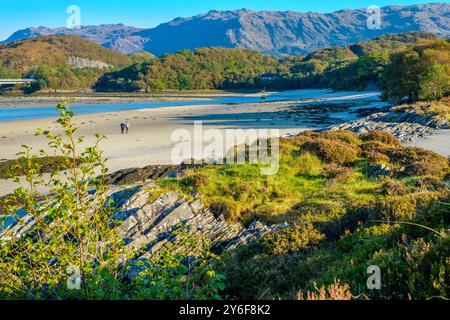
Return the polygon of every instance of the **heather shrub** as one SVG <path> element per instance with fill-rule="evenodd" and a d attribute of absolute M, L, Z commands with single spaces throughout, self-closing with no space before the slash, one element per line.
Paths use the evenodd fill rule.
<path fill-rule="evenodd" d="M 391 146 L 379 141 L 366 141 L 361 145 L 362 155 L 366 157 L 370 160 L 377 160 L 376 162 L 386 163 L 387 162 L 393 163 L 404 168 L 403 172 L 407 175 L 412 176 L 419 176 L 430 175 L 440 177 L 449 171 L 448 159 L 432 151 L 413 147 L 406 148 L 401 146 Z"/>
<path fill-rule="evenodd" d="M 367 156 L 371 154 L 381 154 L 387 156 L 392 149 L 393 149 L 391 146 L 387 145 L 382 142 L 378 141 L 365 141 L 360 146 L 364 156 Z"/>
<path fill-rule="evenodd" d="M 199 173 L 195 173 L 194 172 L 190 173 L 186 173 L 183 177 L 180 182 L 181 186 L 186 187 L 197 188 L 201 186 L 207 186 L 209 182 L 208 178 L 204 175 Z"/>
<path fill-rule="evenodd" d="M 394 148 L 388 151 L 387 153 L 390 158 L 392 162 L 397 163 L 404 165 L 409 165 L 416 162 L 421 162 L 434 163 L 443 167 L 443 168 L 447 167 L 448 163 L 448 159 L 430 150 L 426 150 L 421 148 L 411 147 L 406 148 Z"/>
<path fill-rule="evenodd" d="M 334 283 L 327 287 L 324 286 L 320 288 L 318 288 L 316 283 L 313 283 L 314 291 L 308 291 L 305 293 L 301 292 L 301 291 L 297 293 L 296 298 L 298 300 L 325 301 L 334 300 L 341 301 L 348 300 L 352 300 L 353 297 L 348 284 L 341 284 L 339 280 L 335 280 Z"/>
<path fill-rule="evenodd" d="M 304 249 L 311 245 L 315 245 L 325 237 L 313 227 L 313 225 L 308 223 L 308 224 L 297 225 L 291 226 L 265 236 L 262 242 L 268 252 L 275 255 L 288 253 Z"/>
<path fill-rule="evenodd" d="M 379 142 L 389 146 L 396 147 L 402 146 L 400 142 L 395 136 L 390 133 L 383 131 L 371 131 L 371 132 L 363 134 L 360 137 L 362 141 L 367 142 Z"/>
<path fill-rule="evenodd" d="M 409 192 L 405 185 L 403 181 L 387 180 L 389 181 L 384 182 L 379 191 L 384 195 L 391 196 L 396 196 L 403 195 Z"/>
<path fill-rule="evenodd" d="M 316 134 L 316 137 L 324 138 L 324 139 L 343 142 L 349 144 L 353 146 L 357 146 L 361 145 L 362 141 L 356 134 L 350 131 L 342 130 L 337 130 L 333 131 L 326 131 L 320 132 Z"/>
<path fill-rule="evenodd" d="M 405 166 L 405 174 L 412 176 L 426 176 L 424 175 L 441 176 L 447 170 L 447 166 L 446 159 L 438 158 L 428 158 L 428 159 L 421 161 L 414 162 Z"/>
<path fill-rule="evenodd" d="M 437 178 L 433 176 L 425 176 L 416 180 L 415 184 L 415 188 L 416 187 L 423 190 L 443 190 L 445 187 L 445 183 L 444 183 Z"/>
<path fill-rule="evenodd" d="M 368 160 L 370 164 L 386 164 L 390 163 L 390 158 L 386 155 L 382 153 L 376 152 L 366 152 L 364 155 Z"/>
<path fill-rule="evenodd" d="M 377 203 L 377 212 L 383 220 L 410 220 L 416 217 L 416 214 L 426 210 L 431 204 L 439 199 L 443 195 L 439 192 L 424 192 L 420 193 L 400 196 L 386 196 L 379 199 Z"/>
<path fill-rule="evenodd" d="M 439 231 L 444 230 L 448 230 L 450 226 L 449 204 L 450 202 L 450 191 L 445 191 L 443 192 L 428 192 L 423 194 L 428 195 L 427 199 L 423 199 L 419 202 L 419 206 L 418 206 L 421 210 L 416 218 L 416 222 L 427 226 L 431 226 L 435 229 Z"/>
<path fill-rule="evenodd" d="M 344 142 L 329 140 L 321 138 L 317 138 L 317 139 L 310 141 L 304 143 L 301 147 L 304 152 L 308 152 L 313 154 L 325 161 L 329 162 L 333 162 L 342 164 L 352 162 L 357 160 L 359 151 L 358 149 Z"/>
<path fill-rule="evenodd" d="M 351 178 L 353 174 L 353 170 L 347 167 L 341 166 L 334 163 L 330 164 L 324 168 L 324 172 L 328 179 L 327 184 L 329 186 L 334 186 L 338 184 L 347 183 Z"/>
<path fill-rule="evenodd" d="M 404 196 L 385 196 L 379 200 L 377 206 L 378 206 L 377 210 L 379 213 L 382 220 L 394 221 L 401 220 L 411 220 L 414 216 L 416 212 L 416 205 L 414 197 Z"/>
<path fill-rule="evenodd" d="M 393 250 L 387 250 L 379 251 L 374 257 L 374 264 L 380 265 L 383 271 L 382 287 L 380 291 L 373 293 L 376 298 L 384 298 L 394 297 L 398 299 L 442 299 L 448 297 L 450 293 L 450 249 L 450 238 L 448 235 L 439 237 L 434 243 L 421 238 L 413 240 L 409 239 L 404 235 L 400 244 Z"/>
<path fill-rule="evenodd" d="M 298 175 L 317 175 L 323 172 L 323 165 L 319 158 L 316 156 L 312 154 L 308 153 L 304 153 L 302 154 L 301 154 L 297 157 L 295 162 L 298 166 Z"/>

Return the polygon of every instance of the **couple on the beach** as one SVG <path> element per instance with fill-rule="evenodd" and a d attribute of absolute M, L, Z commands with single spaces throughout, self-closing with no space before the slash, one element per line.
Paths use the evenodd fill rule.
<path fill-rule="evenodd" d="M 126 132 L 128 135 L 130 126 L 128 120 L 126 122 L 122 122 L 120 125 L 122 135 L 123 134 Z"/>

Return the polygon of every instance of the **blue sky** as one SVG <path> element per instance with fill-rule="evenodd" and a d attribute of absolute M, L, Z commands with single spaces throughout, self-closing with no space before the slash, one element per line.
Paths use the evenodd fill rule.
<path fill-rule="evenodd" d="M 17 30 L 32 26 L 39 26 L 43 25 L 52 27 L 65 26 L 68 15 L 65 11 L 69 5 L 78 5 L 81 9 L 81 21 L 82 25 L 109 23 L 120 23 L 140 27 L 153 27 L 163 22 L 167 22 L 177 17 L 189 16 L 212 10 L 230 10 L 244 8 L 255 10 L 282 10 L 331 12 L 346 8 L 360 8 L 375 5 L 383 6 L 392 4 L 405 5 L 433 2 L 430 0 L 426 1 L 414 0 L 208 0 L 68 0 L 17 0 L 13 1 L 4 0 L 0 8 L 0 40 L 3 40 Z"/>

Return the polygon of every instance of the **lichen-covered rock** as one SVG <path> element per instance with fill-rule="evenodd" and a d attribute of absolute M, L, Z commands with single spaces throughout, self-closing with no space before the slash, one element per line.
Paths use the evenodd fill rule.
<path fill-rule="evenodd" d="M 422 116 L 413 111 L 402 112 L 396 111 L 390 111 L 388 112 L 380 112 L 374 113 L 364 118 L 335 125 L 327 128 L 331 130 L 347 130 L 359 134 L 364 134 L 373 131 L 385 131 L 390 133 L 397 137 L 401 142 L 411 142 L 427 136 L 429 136 L 437 134 L 439 129 L 449 129 L 450 125 L 447 121 L 437 119 L 432 116 Z"/>

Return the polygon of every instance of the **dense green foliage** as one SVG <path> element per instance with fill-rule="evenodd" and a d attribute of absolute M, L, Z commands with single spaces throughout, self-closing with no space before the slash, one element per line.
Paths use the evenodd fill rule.
<path fill-rule="evenodd" d="M 116 72 L 105 74 L 94 87 L 99 90 L 135 91 L 140 90 L 151 91 L 167 89 L 217 89 L 252 88 L 256 86 L 255 80 L 263 73 L 276 70 L 277 58 L 265 56 L 259 53 L 247 50 L 239 49 L 209 48 L 201 48 L 194 51 L 184 50 L 174 54 L 168 54 L 145 63 L 140 63 Z"/>
<path fill-rule="evenodd" d="M 430 33 L 420 32 L 405 32 L 407 33 L 393 34 L 387 34 L 377 38 L 364 42 L 359 42 L 355 44 L 350 45 L 350 49 L 358 56 L 362 56 L 371 52 L 385 52 L 400 51 L 404 49 L 410 45 L 414 44 L 420 41 L 435 40 L 436 36 Z"/>
<path fill-rule="evenodd" d="M 391 59 L 391 63 L 387 65 L 383 73 L 381 84 L 385 98 L 398 102 L 407 97 L 412 101 L 425 100 L 427 101 L 439 99 L 450 94 L 450 42 L 443 40 L 437 40 L 435 41 L 416 45 L 408 49 L 393 55 Z"/>

